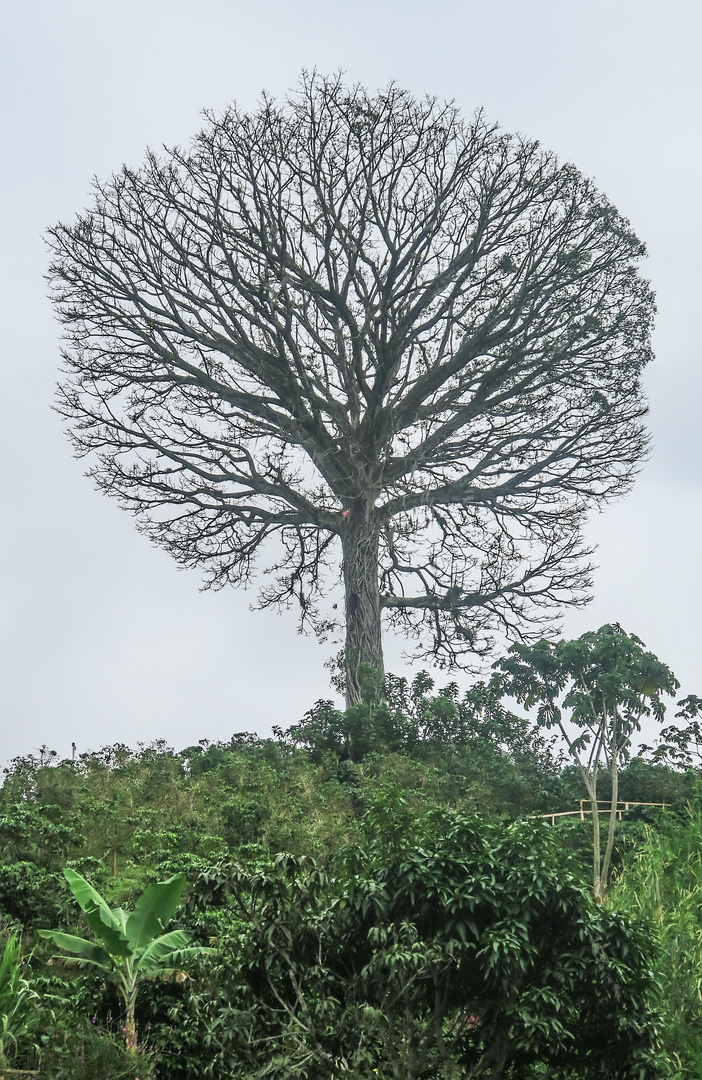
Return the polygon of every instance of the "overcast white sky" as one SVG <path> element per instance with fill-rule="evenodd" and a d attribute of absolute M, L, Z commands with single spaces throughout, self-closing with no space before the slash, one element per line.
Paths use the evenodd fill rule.
<path fill-rule="evenodd" d="M 698 0 L 462 0 L 458 2 L 287 0 L 25 0 L 5 5 L 0 26 L 0 108 L 2 112 L 0 303 L 2 486 L 3 523 L 0 537 L 2 761 L 47 743 L 64 754 L 118 740 L 129 743 L 163 736 L 176 746 L 294 722 L 318 698 L 330 694 L 323 664 L 331 649 L 296 634 L 295 617 L 248 611 L 252 595 L 230 591 L 202 595 L 196 572 L 177 572 L 167 555 L 136 534 L 132 518 L 91 488 L 50 410 L 58 364 L 58 332 L 45 296 L 43 231 L 50 223 L 69 218 L 86 204 L 91 178 L 140 161 L 146 146 L 187 141 L 198 128 L 201 108 L 219 108 L 232 98 L 251 108 L 264 87 L 279 96 L 297 81 L 301 68 L 344 69 L 348 78 L 376 88 L 393 79 L 415 93 L 454 99 L 466 115 L 483 105 L 488 118 L 533 137 L 593 177 L 649 246 L 648 274 L 658 295 L 657 360 L 648 373 L 654 451 L 631 496 L 591 522 L 590 537 L 599 543 L 594 603 L 584 611 L 566 615 L 564 630 L 571 636 L 616 619 L 674 668 L 686 692 L 702 693 L 702 592 L 700 557 L 702 527 L 700 309 L 702 274 L 702 64 L 702 6 Z M 389 668 L 399 671 L 401 646 L 389 644 Z"/>

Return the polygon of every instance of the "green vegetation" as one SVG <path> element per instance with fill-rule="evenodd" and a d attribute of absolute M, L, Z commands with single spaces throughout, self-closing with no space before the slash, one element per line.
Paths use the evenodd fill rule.
<path fill-rule="evenodd" d="M 95 969 L 108 981 L 116 983 L 124 1001 L 126 1046 L 129 1051 L 136 1046 L 135 1005 L 140 984 L 146 979 L 173 974 L 182 963 L 211 950 L 190 946 L 191 935 L 183 930 L 159 933 L 174 914 L 185 886 L 185 875 L 174 875 L 166 881 L 149 885 L 137 901 L 131 914 L 121 908 L 111 909 L 104 899 L 80 874 L 69 868 L 63 872 L 82 910 L 91 929 L 100 942 L 99 946 L 85 939 L 58 931 L 40 930 L 39 934 L 67 952 L 78 956 L 82 965 Z"/>
<path fill-rule="evenodd" d="M 38 995 L 32 990 L 23 970 L 21 955 L 21 941 L 16 933 L 9 933 L 0 965 L 0 1067 L 6 1068 L 18 1049 L 19 1037 L 29 1037 L 36 1025 Z"/>
<path fill-rule="evenodd" d="M 654 830 L 647 826 L 644 843 L 627 862 L 626 872 L 619 877 L 614 889 L 615 906 L 651 928 L 656 938 L 657 975 L 666 1016 L 662 1037 L 669 1060 L 678 1065 L 680 1076 L 693 1078 L 702 1075 L 702 804 L 697 797 L 682 821 L 675 819 Z"/>
<path fill-rule="evenodd" d="M 505 688 L 528 707 L 539 702 L 538 721 L 547 728 L 557 727 L 582 777 L 592 810 L 593 838 L 593 885 L 595 896 L 601 899 L 606 891 L 617 817 L 619 764 L 629 758 L 633 734 L 641 730 L 641 718 L 652 715 L 660 722 L 666 713 L 661 694 L 673 695 L 680 686 L 670 669 L 645 648 L 638 637 L 626 634 L 618 625 L 605 625 L 595 632 L 587 633 L 577 640 L 552 643 L 542 639 L 533 647 L 517 643 L 511 646 L 507 657 L 497 665 L 506 675 Z M 598 802 L 598 782 L 600 769 L 607 766 L 610 776 L 610 807 L 608 836 L 604 855 L 601 860 Z M 571 727 L 564 723 L 563 708 Z"/>
<path fill-rule="evenodd" d="M 422 1077 L 491 1077 L 536 1075 L 545 1066 L 550 1076 L 655 1077 L 658 1018 L 652 1000 L 647 946 L 625 918 L 598 906 L 561 859 L 557 837 L 546 826 L 520 822 L 507 828 L 447 812 L 407 817 L 398 801 L 384 801 L 369 815 L 366 840 L 346 864 L 327 876 L 312 861 L 281 856 L 266 871 L 228 873 L 215 887 L 231 897 L 242 926 L 230 957 L 228 1023 L 215 1076 L 384 1076 L 418 1080 Z M 202 1034 L 224 1028 L 218 1005 L 203 1017 Z M 202 902 L 201 882 L 194 895 Z"/>
<path fill-rule="evenodd" d="M 320 700 L 299 723 L 267 740 L 244 734 L 175 751 L 162 742 L 132 750 L 119 744 L 63 761 L 47 749 L 12 762 L 0 792 L 0 926 L 6 936 L 0 978 L 3 1067 L 57 1080 L 256 1080 L 297 1077 L 313 1080 L 501 1080 L 698 1080 L 702 1058 L 702 794 L 692 760 L 670 765 L 671 754 L 629 758 L 629 737 L 644 707 L 659 707 L 667 669 L 660 665 L 658 683 L 609 685 L 628 723 L 617 730 L 617 769 L 605 744 L 597 797 L 640 803 L 666 802 L 668 810 L 636 805 L 612 826 L 610 890 L 596 901 L 592 885 L 592 829 L 577 813 L 550 824 L 539 815 L 579 808 L 583 777 L 544 724 L 510 711 L 505 672 L 460 693 L 453 683 L 438 691 L 425 673 L 410 683 L 389 676 L 385 687 L 364 671 L 364 700 L 344 712 Z M 591 675 L 606 658 L 589 654 L 605 640 L 638 664 L 644 654 L 639 642 L 610 627 L 581 639 Z M 515 650 L 509 678 L 521 677 L 532 654 Z M 609 698 L 608 724 L 617 712 Z"/>

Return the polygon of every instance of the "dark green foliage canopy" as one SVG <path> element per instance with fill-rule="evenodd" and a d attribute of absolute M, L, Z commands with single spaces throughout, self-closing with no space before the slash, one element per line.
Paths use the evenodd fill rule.
<path fill-rule="evenodd" d="M 310 860 L 280 856 L 266 872 L 251 873 L 236 867 L 200 877 L 191 900 L 195 908 L 230 899 L 239 929 L 225 975 L 231 1007 L 225 1026 L 215 1010 L 201 1019 L 208 1031 L 217 1026 L 222 1073 L 225 1059 L 232 1076 L 335 1077 L 346 1071 L 352 1076 L 497 1078 L 520 1074 L 540 1063 L 552 1077 L 657 1079 L 656 1026 L 648 950 L 643 936 L 621 917 L 594 904 L 563 863 L 556 837 L 545 825 L 521 823 L 507 829 L 447 813 L 403 821 L 401 807 L 384 804 L 367 816 L 367 844 L 354 849 L 336 874 L 327 875 Z"/>

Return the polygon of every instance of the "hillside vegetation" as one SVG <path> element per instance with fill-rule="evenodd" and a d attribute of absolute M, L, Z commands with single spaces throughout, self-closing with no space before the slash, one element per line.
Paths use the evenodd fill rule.
<path fill-rule="evenodd" d="M 619 800 L 668 803 L 670 808 L 633 807 L 616 828 L 612 887 L 605 905 L 595 904 L 590 895 L 591 830 L 576 816 L 550 826 L 540 815 L 579 808 L 581 777 L 537 726 L 503 708 L 495 683 L 478 684 L 461 699 L 452 685 L 435 696 L 429 677 L 419 676 L 412 686 L 390 678 L 387 706 L 372 697 L 343 714 L 323 700 L 296 726 L 267 740 L 244 734 L 175 751 L 162 742 L 131 750 L 119 743 L 63 762 L 47 748 L 11 763 L 0 792 L 0 911 L 15 984 L 7 990 L 2 1051 L 6 1065 L 58 1078 L 163 1078 L 288 1077 L 699 1077 L 702 1058 L 702 926 L 698 888 L 702 827 L 696 770 L 683 771 L 634 757 L 619 774 Z M 38 929 L 85 934 L 87 927 L 62 875 L 67 865 L 89 880 L 111 904 L 130 908 L 147 885 L 184 873 L 188 886 L 172 925 L 215 952 L 142 986 L 137 1004 L 138 1053 L 124 1051 L 120 1002 L 111 986 L 60 958 Z"/>

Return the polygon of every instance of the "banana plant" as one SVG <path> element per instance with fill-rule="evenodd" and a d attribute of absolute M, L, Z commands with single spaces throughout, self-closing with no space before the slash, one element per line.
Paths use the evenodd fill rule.
<path fill-rule="evenodd" d="M 64 875 L 93 932 L 100 944 L 63 932 L 48 930 L 39 930 L 40 936 L 52 941 L 66 952 L 74 954 L 76 962 L 99 971 L 106 979 L 117 984 L 124 1002 L 126 1017 L 125 1026 L 127 1050 L 134 1049 L 137 1040 L 135 1008 L 139 986 L 144 980 L 179 970 L 184 961 L 214 951 L 204 947 L 190 946 L 191 934 L 182 930 L 162 932 L 174 914 L 186 883 L 184 875 L 175 875 L 166 881 L 149 885 L 136 902 L 132 912 L 119 908 L 111 909 L 103 897 L 76 871 L 66 868 Z"/>

